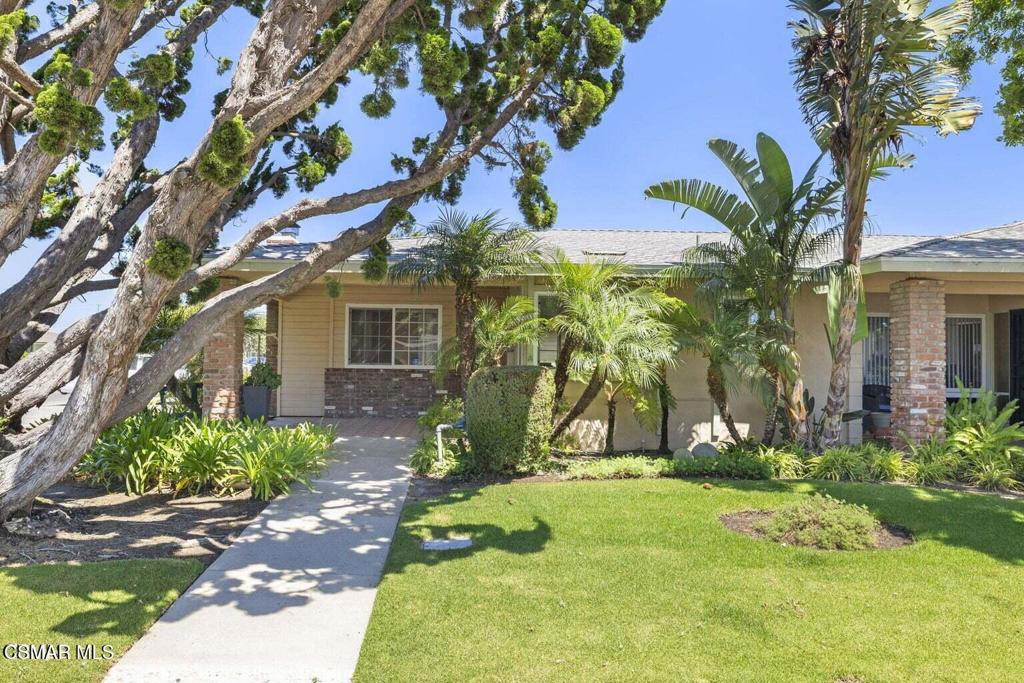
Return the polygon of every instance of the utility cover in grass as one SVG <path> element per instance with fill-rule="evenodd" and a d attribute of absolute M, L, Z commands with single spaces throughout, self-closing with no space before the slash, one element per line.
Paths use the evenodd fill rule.
<path fill-rule="evenodd" d="M 450 538 L 448 539 L 432 539 L 423 541 L 422 546 L 422 550 L 439 550 L 441 551 L 466 549 L 472 546 L 472 539 L 468 538 Z"/>

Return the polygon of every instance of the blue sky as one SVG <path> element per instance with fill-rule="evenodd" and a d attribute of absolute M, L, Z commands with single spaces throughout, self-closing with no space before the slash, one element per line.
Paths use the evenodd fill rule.
<path fill-rule="evenodd" d="M 696 177 L 727 183 L 730 178 L 706 148 L 708 138 L 725 137 L 752 148 L 757 132 L 767 131 L 781 143 L 800 172 L 818 155 L 798 109 L 789 68 L 791 49 L 787 20 L 793 16 L 783 0 L 732 0 L 728 2 L 670 1 L 643 41 L 626 47 L 626 86 L 601 123 L 571 152 L 558 150 L 545 178 L 559 206 L 558 228 L 716 229 L 710 220 L 692 211 L 683 221 L 668 203 L 644 200 L 644 187 L 667 178 Z M 969 92 L 981 99 L 985 112 L 973 131 L 944 140 L 926 132 L 908 147 L 919 157 L 916 166 L 873 185 L 869 210 L 876 233 L 947 234 L 1024 219 L 1024 201 L 1018 188 L 1024 148 L 1008 148 L 997 141 L 1001 123 L 992 112 L 998 85 L 997 69 L 980 67 Z M 320 117 L 326 123 L 339 120 L 351 136 L 356 150 L 335 176 L 316 189 L 315 196 L 333 195 L 392 178 L 390 153 L 406 153 L 412 137 L 435 130 L 441 120 L 434 104 L 411 88 L 400 95 L 395 113 L 386 121 L 369 121 L 359 112 L 358 101 L 370 87 L 357 79 L 342 95 L 337 105 Z M 228 85 L 229 76 L 217 76 L 201 42 L 197 51 L 189 113 L 161 129 L 161 142 L 151 159 L 152 165 L 165 169 L 190 151 L 208 125 L 211 96 Z M 466 184 L 460 208 L 473 213 L 497 208 L 510 219 L 519 218 L 506 171 L 487 172 L 477 163 Z M 205 46 L 214 54 L 235 57 L 253 25 L 252 17 L 235 8 L 209 36 Z M 375 213 L 371 206 L 351 214 L 319 218 L 303 224 L 302 240 L 325 239 Z M 229 243 L 254 222 L 294 202 L 300 196 L 294 192 L 280 200 L 264 201 L 223 232 L 221 244 Z M 35 242 L 11 257 L 0 273 L 0 287 L 12 283 L 32 262 L 44 246 Z M 90 312 L 105 304 L 106 296 L 79 303 L 69 314 Z M 436 207 L 421 204 L 413 209 L 417 218 L 425 222 L 436 216 Z M 109 157 L 109 148 L 94 158 L 101 162 Z"/>

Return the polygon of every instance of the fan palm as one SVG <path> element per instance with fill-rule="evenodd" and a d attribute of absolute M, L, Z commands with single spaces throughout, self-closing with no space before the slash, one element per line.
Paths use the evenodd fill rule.
<path fill-rule="evenodd" d="M 720 186 L 701 180 L 671 180 L 647 188 L 646 196 L 669 201 L 705 212 L 730 231 L 728 241 L 705 243 L 687 251 L 680 266 L 667 269 L 664 273 L 673 284 L 696 280 L 699 292 L 709 302 L 728 300 L 748 303 L 760 335 L 777 343 L 765 347 L 760 362 L 778 387 L 768 407 L 765 440 L 773 439 L 777 397 L 783 399 L 791 432 L 798 441 L 808 441 L 808 418 L 803 398 L 804 388 L 796 346 L 797 338 L 794 316 L 794 299 L 802 286 L 825 279 L 833 266 L 826 265 L 842 231 L 840 226 L 827 224 L 838 212 L 838 196 L 842 185 L 836 180 L 818 180 L 819 156 L 796 185 L 788 158 L 776 141 L 764 133 L 757 135 L 757 158 L 730 141 L 714 139 L 707 145 L 731 173 L 743 192 L 743 198 Z M 786 355 L 774 354 L 782 345 L 791 351 Z"/>
<path fill-rule="evenodd" d="M 581 343 L 569 362 L 572 376 L 586 378 L 586 386 L 580 398 L 556 426 L 553 438 L 557 438 L 575 418 L 581 415 L 603 389 L 608 413 L 608 426 L 605 445 L 605 452 L 613 452 L 617 401 L 622 390 L 628 386 L 646 388 L 655 386 L 659 380 L 661 368 L 674 362 L 675 352 L 671 328 L 656 315 L 657 310 L 646 304 L 656 301 L 656 297 L 647 298 L 635 290 L 620 291 L 606 290 L 596 297 L 583 297 L 573 300 L 560 318 L 562 328 Z"/>
<path fill-rule="evenodd" d="M 793 23 L 795 58 L 793 64 L 797 89 L 803 114 L 821 148 L 831 154 L 835 172 L 843 183 L 843 280 L 839 324 L 834 344 L 828 399 L 824 410 L 822 440 L 826 446 L 837 442 L 848 393 L 850 361 L 861 289 L 860 258 L 869 183 L 885 167 L 910 165 L 912 157 L 901 154 L 903 141 L 915 127 L 930 128 L 945 136 L 971 128 L 980 112 L 978 101 L 961 95 L 956 69 L 941 57 L 952 37 L 967 31 L 971 16 L 971 1 L 959 0 L 928 12 L 929 0 L 793 0 L 790 5 L 804 16 Z"/>
<path fill-rule="evenodd" d="M 460 343 L 459 373 L 459 391 L 464 394 L 476 357 L 476 339 L 474 324 L 479 303 L 478 288 L 482 281 L 521 274 L 536 253 L 536 242 L 531 233 L 499 219 L 496 212 L 472 216 L 455 210 L 447 210 L 425 228 L 425 240 L 406 257 L 391 267 L 389 276 L 393 282 L 412 282 L 419 287 L 454 285 L 457 335 Z"/>

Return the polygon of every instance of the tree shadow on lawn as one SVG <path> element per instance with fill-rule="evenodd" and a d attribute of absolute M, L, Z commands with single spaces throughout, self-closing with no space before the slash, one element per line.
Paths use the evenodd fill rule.
<path fill-rule="evenodd" d="M 552 538 L 552 527 L 545 521 L 534 514 L 531 528 L 508 530 L 494 524 L 439 524 L 426 522 L 436 508 L 468 500 L 478 495 L 484 486 L 462 489 L 442 497 L 416 501 L 404 511 L 384 573 L 399 573 L 412 565 L 434 566 L 443 562 L 467 558 L 482 551 L 495 550 L 516 555 L 524 555 L 542 552 Z M 449 550 L 428 550 L 421 547 L 424 540 L 452 539 L 453 538 L 469 538 L 473 542 L 469 547 Z"/>
<path fill-rule="evenodd" d="M 986 494 L 892 484 L 878 484 L 818 481 L 777 481 L 713 480 L 716 486 L 750 492 L 760 491 L 805 494 L 821 493 L 866 507 L 883 522 L 909 529 L 918 541 L 930 541 L 980 552 L 1000 561 L 1024 565 L 1024 501 Z"/>
<path fill-rule="evenodd" d="M 121 560 L 96 563 L 39 565 L 0 569 L 0 577 L 8 578 L 14 587 L 40 595 L 61 598 L 74 598 L 86 604 L 76 604 L 73 612 L 47 628 L 52 632 L 78 638 L 83 638 L 99 634 L 136 636 L 165 609 L 179 591 L 184 591 L 201 571 L 202 565 L 196 560 Z M 41 622 L 60 616 L 60 608 L 41 605 L 32 611 Z"/>

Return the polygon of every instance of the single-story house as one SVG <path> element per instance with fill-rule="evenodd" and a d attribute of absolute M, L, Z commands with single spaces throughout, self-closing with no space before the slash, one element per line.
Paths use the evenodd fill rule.
<path fill-rule="evenodd" d="M 1024 226 L 1024 222 L 947 237 L 870 234 L 864 238 L 863 265 L 869 315 L 869 337 L 855 349 L 848 408 L 884 412 L 891 406 L 892 431 L 922 438 L 940 426 L 948 398 L 957 396 L 956 377 L 973 390 L 991 388 L 1007 399 L 1024 397 Z M 283 384 L 272 400 L 278 416 L 416 416 L 446 391 L 434 384 L 431 371 L 440 343 L 455 333 L 453 288 L 417 289 L 408 285 L 376 284 L 365 281 L 360 270 L 361 256 L 350 259 L 329 275 L 342 283 L 341 295 L 332 299 L 323 280 L 268 305 L 268 360 L 282 376 Z M 571 259 L 616 259 L 628 264 L 639 273 L 653 273 L 680 261 L 681 253 L 697 244 L 728 239 L 724 232 L 556 229 L 537 234 L 543 249 L 561 248 Z M 678 404 L 670 419 L 672 448 L 720 438 L 726 432 L 706 391 L 703 360 L 684 355 L 668 377 Z M 241 378 L 241 319 L 213 336 L 205 350 L 204 405 L 210 415 L 236 416 Z M 798 296 L 796 312 L 800 351 L 807 386 L 819 409 L 825 404 L 831 359 L 825 333 L 826 299 L 809 287 Z M 266 243 L 224 275 L 222 286 L 254 279 L 304 256 L 313 247 L 286 235 Z M 499 300 L 514 294 L 533 297 L 542 315 L 551 310 L 551 299 L 542 269 L 513 280 L 487 283 L 482 296 Z M 765 419 L 760 400 L 738 388 L 731 400 L 740 429 L 758 435 Z M 655 447 L 659 438 L 633 421 L 630 411 L 621 409 L 615 444 L 625 448 Z M 600 398 L 573 428 L 584 446 L 598 447 L 603 441 L 605 407 Z M 511 360 L 517 364 L 552 363 L 558 354 L 558 337 L 550 334 L 533 347 L 516 349 Z M 392 260 L 402 259 L 420 238 L 393 239 Z M 863 424 L 854 420 L 845 426 L 848 441 L 861 440 Z"/>

